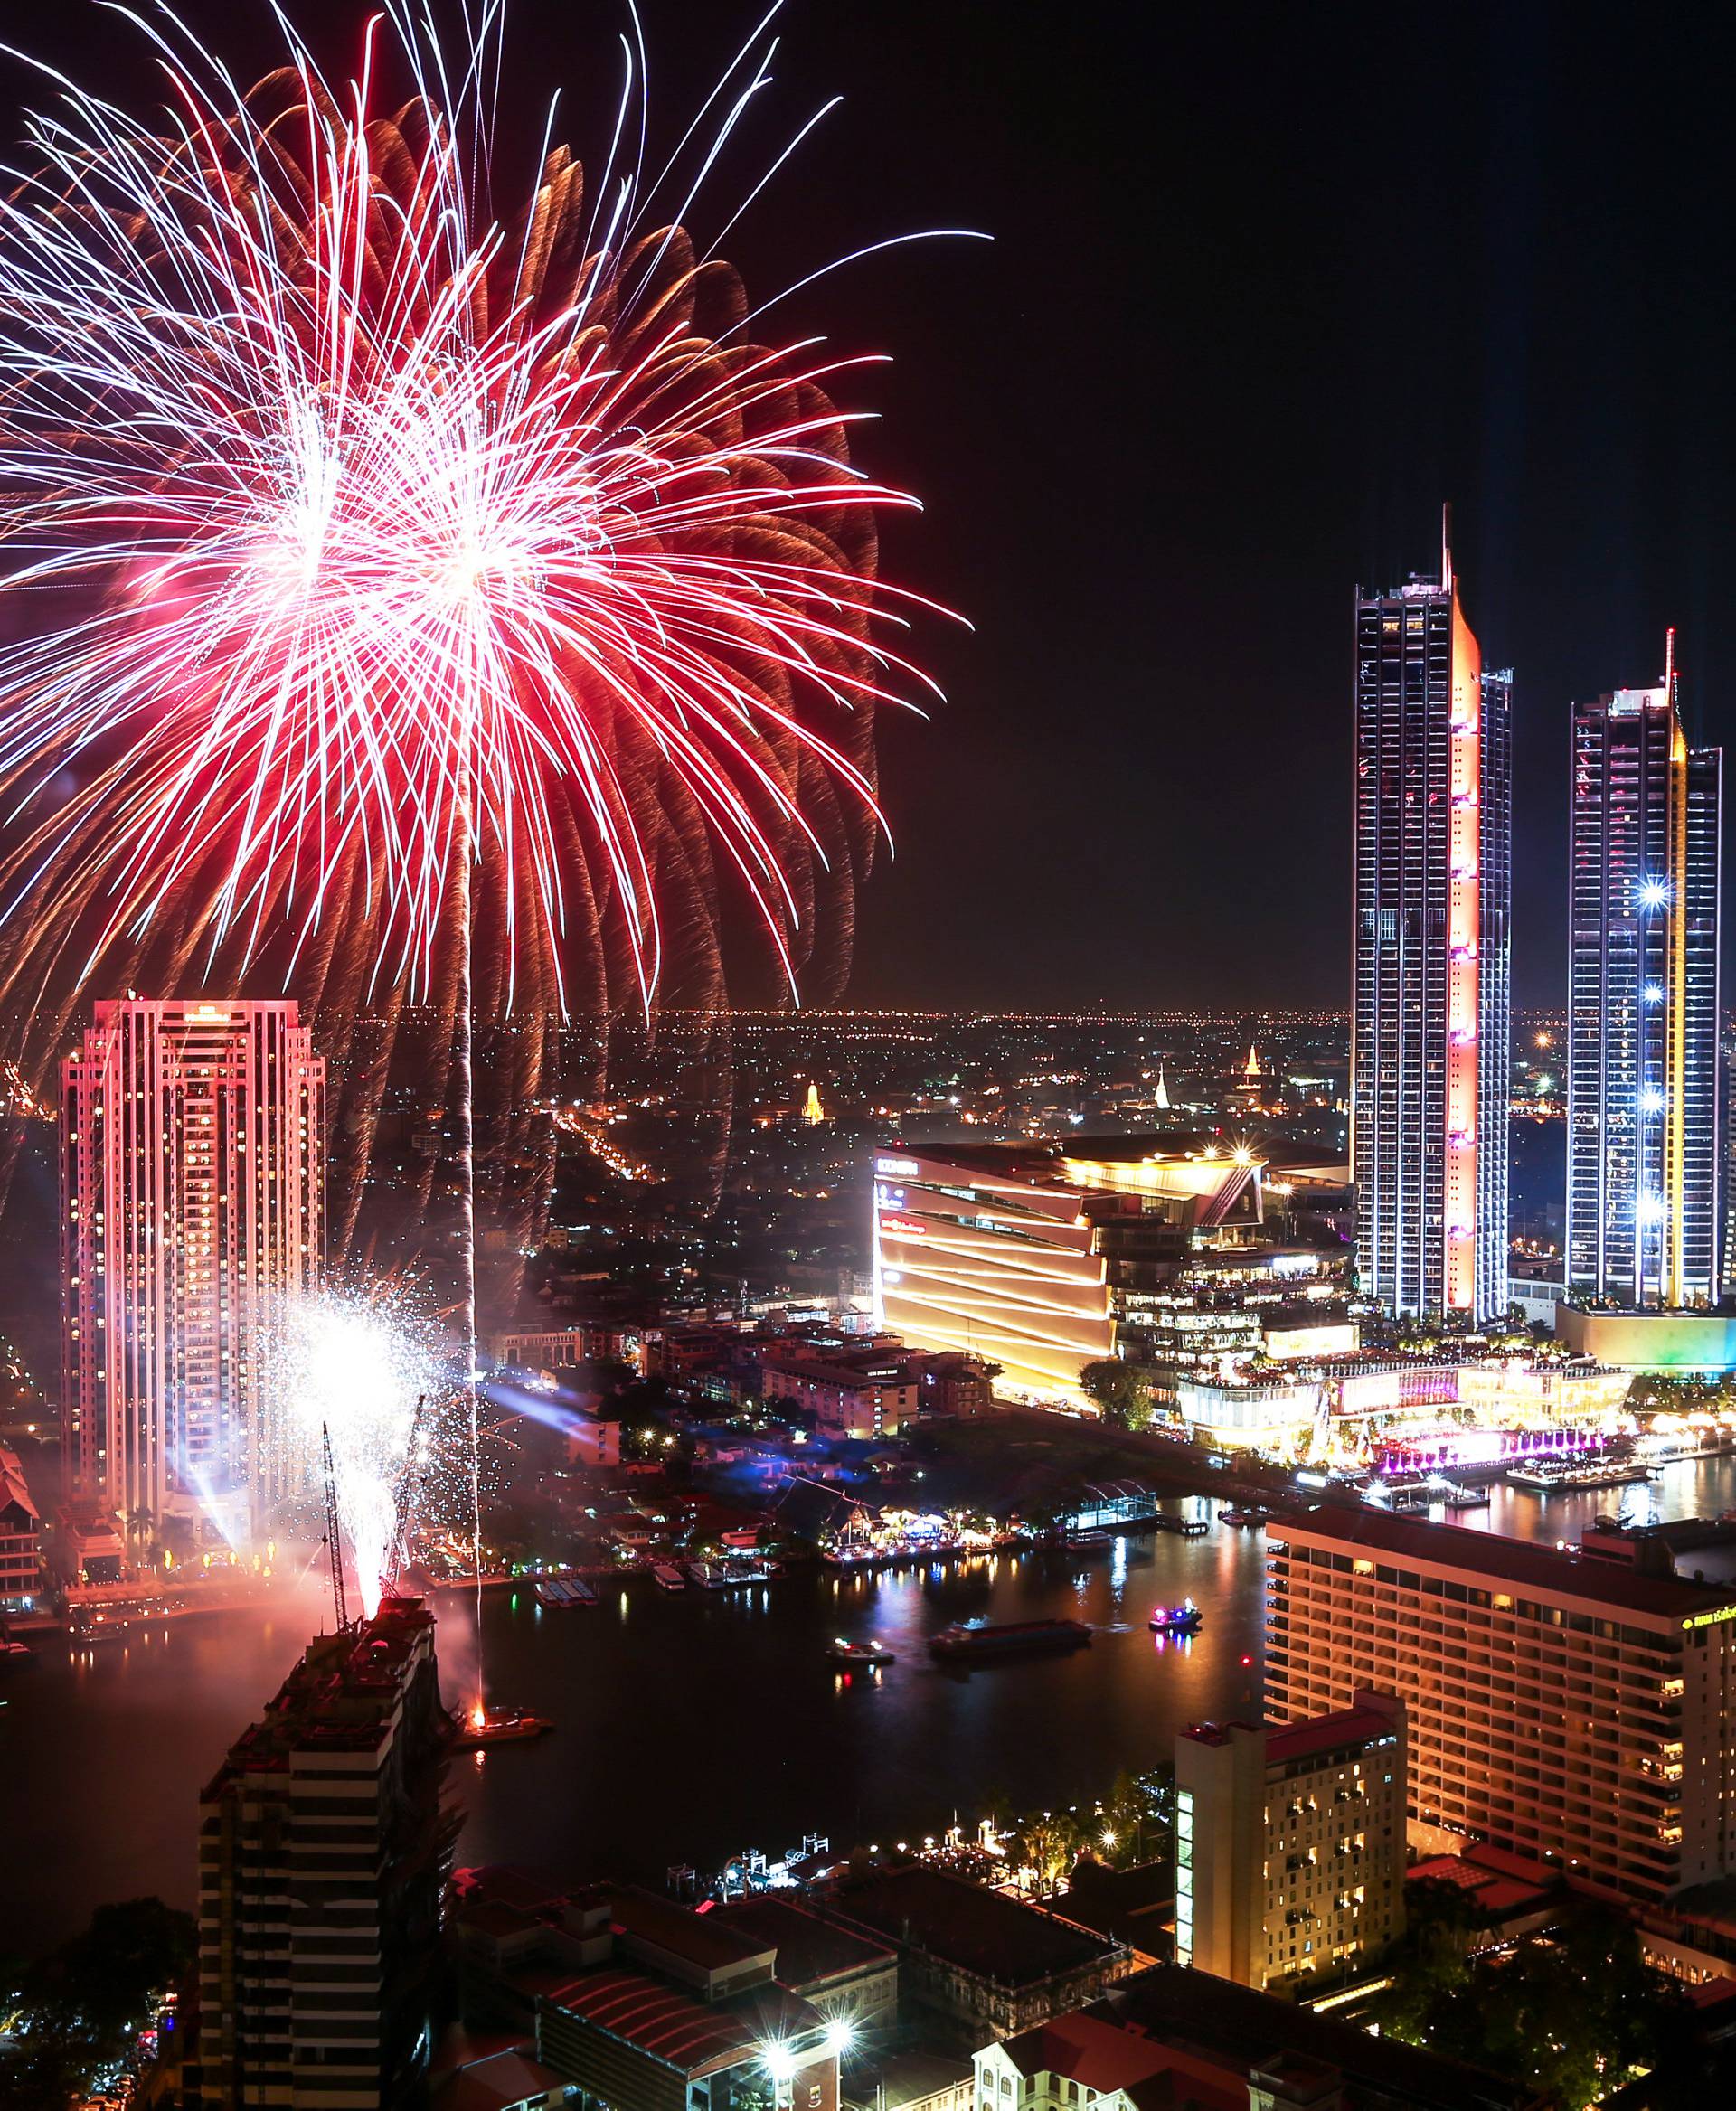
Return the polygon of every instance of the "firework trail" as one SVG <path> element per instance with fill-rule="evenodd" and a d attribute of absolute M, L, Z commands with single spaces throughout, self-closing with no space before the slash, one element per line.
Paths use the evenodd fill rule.
<path fill-rule="evenodd" d="M 467 1375 L 476 1367 L 473 1032 L 476 1019 L 652 1004 L 690 952 L 714 989 L 721 876 L 732 876 L 792 992 L 826 920 L 846 939 L 881 818 L 873 768 L 875 710 L 932 685 L 896 646 L 920 598 L 876 582 L 874 516 L 914 502 L 857 471 L 830 388 L 856 361 L 764 338 L 734 270 L 687 233 L 685 175 L 646 183 L 624 146 L 645 136 L 643 41 L 635 37 L 610 148 L 595 184 L 555 146 L 516 210 L 492 197 L 490 125 L 502 60 L 500 8 L 479 0 L 449 52 L 410 5 L 389 0 L 352 82 L 333 87 L 286 20 L 287 64 L 249 93 L 167 9 L 127 15 L 156 46 L 166 108 L 148 124 L 40 68 L 54 96 L 0 210 L 0 806 L 9 828 L 0 862 L 0 1006 L 37 1021 L 45 1057 L 91 985 L 234 983 L 262 965 L 343 1032 L 371 1005 L 427 1002 L 458 1035 Z M 769 79 L 754 41 L 726 71 L 670 167 L 708 170 Z M 386 1067 L 363 1064 L 364 1126 Z"/>

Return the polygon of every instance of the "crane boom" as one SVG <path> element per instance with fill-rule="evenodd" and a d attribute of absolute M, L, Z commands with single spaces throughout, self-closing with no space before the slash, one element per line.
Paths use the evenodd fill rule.
<path fill-rule="evenodd" d="M 396 1493 L 392 1537 L 386 1558 L 386 1569 L 382 1579 L 383 1594 L 390 1596 L 395 1592 L 401 1567 L 407 1553 L 406 1543 L 410 1505 L 417 1480 L 416 1451 L 427 1399 L 426 1393 L 418 1397 L 408 1436 L 404 1463 Z"/>
<path fill-rule="evenodd" d="M 328 1424 L 322 1424 L 326 1538 L 330 1567 L 334 1605 L 337 1628 L 340 1633 L 348 1626 L 346 1597 L 343 1569 L 340 1531 L 335 1491 L 335 1466 Z"/>

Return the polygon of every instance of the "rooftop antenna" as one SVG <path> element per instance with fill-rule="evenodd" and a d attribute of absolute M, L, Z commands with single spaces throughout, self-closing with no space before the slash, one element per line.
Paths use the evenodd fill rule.
<path fill-rule="evenodd" d="M 334 1604 L 337 1630 L 340 1634 L 348 1627 L 346 1597 L 344 1578 L 335 1487 L 335 1466 L 328 1424 L 322 1423 L 324 1486 L 326 1518 L 326 1543 L 328 1550 Z"/>
<path fill-rule="evenodd" d="M 1664 683 L 1667 702 L 1674 703 L 1675 678 L 1675 627 L 1671 626 L 1666 628 L 1666 647 Z"/>
<path fill-rule="evenodd" d="M 1452 510 L 1450 502 L 1444 502 L 1441 510 L 1441 555 L 1440 576 L 1442 591 L 1451 590 L 1453 585 L 1452 542 Z"/>

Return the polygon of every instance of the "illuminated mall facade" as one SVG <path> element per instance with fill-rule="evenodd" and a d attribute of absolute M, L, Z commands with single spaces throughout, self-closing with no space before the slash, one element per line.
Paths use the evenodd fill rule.
<path fill-rule="evenodd" d="M 894 1145 L 877 1153 L 874 1163 L 874 1277 L 877 1322 L 915 1348 L 970 1352 L 1002 1367 L 995 1387 L 1000 1397 L 1087 1407 L 1079 1379 L 1083 1365 L 1116 1355 L 1118 1335 L 1137 1324 L 1139 1301 L 1199 1248 L 1253 1243 L 1263 1219 L 1263 1161 L 1212 1137 L 1167 1133 L 1072 1139 L 1058 1145 L 997 1144 Z"/>

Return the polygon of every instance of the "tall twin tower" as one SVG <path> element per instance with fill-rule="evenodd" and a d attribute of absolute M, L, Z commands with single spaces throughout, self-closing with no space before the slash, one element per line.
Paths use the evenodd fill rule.
<path fill-rule="evenodd" d="M 1362 1289 L 1399 1318 L 1498 1321 L 1507 1311 L 1507 1113 L 1510 1084 L 1511 672 L 1486 670 L 1460 601 L 1446 536 L 1439 578 L 1357 598 L 1351 1126 Z M 1567 1192 L 1567 1289 L 1628 1306 L 1714 1305 L 1720 1294 L 1721 1117 L 1718 966 L 1720 751 L 1689 748 L 1681 723 L 1673 647 L 1657 687 L 1616 691 L 1574 709 L 1572 720 Z"/>

